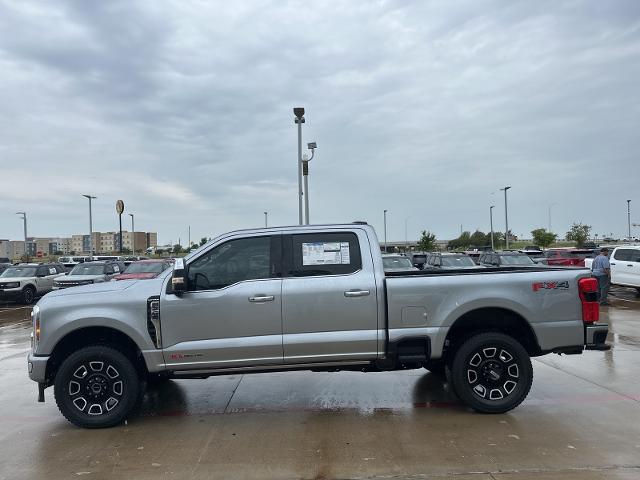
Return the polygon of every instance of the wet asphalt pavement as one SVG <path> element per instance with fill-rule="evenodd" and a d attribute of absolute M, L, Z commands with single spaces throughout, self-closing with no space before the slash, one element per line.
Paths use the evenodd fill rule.
<path fill-rule="evenodd" d="M 526 479 L 640 479 L 640 301 L 633 290 L 613 289 L 612 306 L 602 310 L 601 318 L 611 324 L 609 342 L 614 346 L 610 352 L 586 352 L 578 357 L 550 355 L 534 359 L 534 384 L 528 399 L 517 409 L 505 415 L 479 415 L 464 408 L 440 378 L 421 370 L 380 373 L 324 373 L 302 372 L 213 377 L 206 380 L 174 380 L 148 390 L 140 413 L 125 425 L 105 430 L 85 430 L 74 427 L 59 414 L 49 387 L 44 405 L 36 402 L 36 385 L 27 378 L 25 355 L 29 347 L 29 309 L 0 304 L 0 479 L 71 478 L 104 479 L 231 479 L 302 478 L 306 479 L 397 478 L 424 479 L 434 478 L 519 480 Z"/>

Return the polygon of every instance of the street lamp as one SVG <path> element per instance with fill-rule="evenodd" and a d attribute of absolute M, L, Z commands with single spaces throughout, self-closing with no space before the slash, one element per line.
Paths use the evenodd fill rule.
<path fill-rule="evenodd" d="M 492 211 L 494 207 L 496 206 L 492 205 L 490 207 L 490 228 L 491 234 L 490 232 L 491 238 L 491 247 L 492 251 L 495 250 L 494 245 L 494 232 L 493 228 Z"/>
<path fill-rule="evenodd" d="M 509 245 L 509 236 L 508 217 L 507 196 L 507 191 L 512 187 L 510 186 L 506 186 L 504 187 L 499 190 L 504 191 L 505 205 L 505 235 L 506 247 L 505 247 L 508 251 Z"/>
<path fill-rule="evenodd" d="M 134 256 L 136 252 L 135 245 L 135 235 L 134 218 L 134 214 L 131 213 L 127 214 L 131 217 L 132 227 L 132 246 L 133 254 Z"/>
<path fill-rule="evenodd" d="M 267 211 L 263 212 L 264 214 L 265 228 L 267 228 L 268 224 L 268 212 Z"/>
<path fill-rule="evenodd" d="M 551 232 L 552 230 L 551 214 L 551 210 L 553 206 L 557 205 L 557 203 L 553 203 L 548 206 L 548 232 Z"/>
<path fill-rule="evenodd" d="M 389 210 L 385 209 L 384 209 L 383 213 L 384 221 L 384 252 L 387 253 L 387 211 Z"/>
<path fill-rule="evenodd" d="M 92 227 L 92 199 L 96 199 L 98 197 L 83 194 L 82 196 L 88 199 L 89 201 L 89 224 L 90 228 L 89 243 L 89 250 L 90 256 L 93 256 L 93 248 Z"/>
<path fill-rule="evenodd" d="M 631 199 L 627 200 L 628 212 L 628 238 L 630 242 L 631 240 L 631 231 L 630 212 L 630 205 Z"/>
<path fill-rule="evenodd" d="M 408 221 L 411 217 L 410 216 L 405 218 L 405 253 L 408 249 Z"/>
<path fill-rule="evenodd" d="M 303 225 L 303 205 L 302 174 L 302 141 L 301 126 L 305 121 L 304 117 L 305 109 L 302 107 L 295 107 L 293 110 L 295 117 L 294 123 L 298 126 L 297 130 L 298 136 L 298 153 L 297 157 L 298 169 L 298 193 L 299 225 Z"/>
<path fill-rule="evenodd" d="M 24 236 L 24 253 L 27 262 L 29 261 L 29 257 L 27 249 L 27 217 L 26 212 L 16 212 L 16 215 L 20 215 L 23 220 Z"/>
<path fill-rule="evenodd" d="M 312 160 L 314 156 L 315 150 L 317 146 L 316 142 L 310 142 L 307 146 L 310 151 L 311 149 L 311 157 L 305 154 L 302 158 L 302 162 L 304 182 L 304 198 L 305 220 L 305 224 L 309 226 L 309 197 L 308 178 L 309 170 L 308 163 Z"/>

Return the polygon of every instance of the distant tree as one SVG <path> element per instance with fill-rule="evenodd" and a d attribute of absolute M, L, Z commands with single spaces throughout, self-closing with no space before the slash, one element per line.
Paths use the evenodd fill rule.
<path fill-rule="evenodd" d="M 452 240 L 448 242 L 447 248 L 453 250 L 459 250 L 468 248 L 471 244 L 471 235 L 469 231 L 465 231 L 456 239 Z"/>
<path fill-rule="evenodd" d="M 569 241 L 575 241 L 577 247 L 583 247 L 586 241 L 589 237 L 591 226 L 580 223 L 574 223 L 571 228 L 566 235 L 566 239 Z"/>
<path fill-rule="evenodd" d="M 63 255 L 63 252 L 59 250 L 55 250 L 53 254 L 57 256 L 59 256 Z"/>
<path fill-rule="evenodd" d="M 557 235 L 551 232 L 547 232 L 545 228 L 539 228 L 531 231 L 534 242 L 537 246 L 544 248 L 548 247 L 554 243 L 557 239 Z"/>
<path fill-rule="evenodd" d="M 483 246 L 490 245 L 490 235 L 489 237 L 482 232 L 477 229 L 470 237 L 470 246 L 480 247 Z"/>
<path fill-rule="evenodd" d="M 437 249 L 436 241 L 435 243 L 436 238 L 435 234 L 434 234 L 429 231 L 423 230 L 420 238 L 417 243 L 417 248 L 421 251 L 432 251 Z"/>
<path fill-rule="evenodd" d="M 177 254 L 182 253 L 182 246 L 179 244 L 175 244 L 172 250 L 174 254 Z"/>
<path fill-rule="evenodd" d="M 205 237 L 202 237 L 200 240 L 199 246 L 201 246 L 205 245 L 208 241 L 209 240 Z"/>
<path fill-rule="evenodd" d="M 70 255 L 76 255 L 76 253 L 73 249 L 71 252 L 70 250 Z"/>

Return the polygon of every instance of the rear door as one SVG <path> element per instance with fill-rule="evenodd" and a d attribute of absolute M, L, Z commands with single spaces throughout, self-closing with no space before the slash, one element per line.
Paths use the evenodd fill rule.
<path fill-rule="evenodd" d="M 366 234 L 363 230 L 292 234 L 284 237 L 284 261 L 282 295 L 283 339 L 284 362 L 290 364 L 300 363 L 374 359 L 377 355 L 378 335 L 378 309 L 374 267 Z"/>
<path fill-rule="evenodd" d="M 633 265 L 631 262 L 632 250 L 627 248 L 616 248 L 613 253 L 610 259 L 611 277 L 611 282 L 615 284 L 624 285 L 628 285 L 632 278 Z"/>

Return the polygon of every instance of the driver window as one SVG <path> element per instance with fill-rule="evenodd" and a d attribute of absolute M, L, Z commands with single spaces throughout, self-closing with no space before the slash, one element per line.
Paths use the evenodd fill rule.
<path fill-rule="evenodd" d="M 190 264 L 188 270 L 188 280 L 189 290 L 210 290 L 219 289 L 246 280 L 270 278 L 270 257 L 271 241 L 269 236 L 264 237 L 255 237 L 233 240 L 220 245 L 211 250 Z"/>

